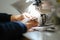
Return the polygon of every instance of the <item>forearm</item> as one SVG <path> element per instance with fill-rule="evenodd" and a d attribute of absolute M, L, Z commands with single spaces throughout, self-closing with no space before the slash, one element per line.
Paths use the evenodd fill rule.
<path fill-rule="evenodd" d="M 22 15 L 12 15 L 10 20 L 13 21 L 22 21 L 24 18 L 24 16 Z"/>
<path fill-rule="evenodd" d="M 23 20 L 24 16 L 23 18 L 23 15 L 13 15 L 5 13 L 0 13 L 0 22 L 4 22 L 13 21 L 19 21 Z"/>

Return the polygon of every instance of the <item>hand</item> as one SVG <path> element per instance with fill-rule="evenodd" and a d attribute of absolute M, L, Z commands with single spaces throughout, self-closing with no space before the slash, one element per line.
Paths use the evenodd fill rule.
<path fill-rule="evenodd" d="M 31 16 L 29 13 L 25 12 L 19 15 L 12 15 L 11 17 L 11 21 L 21 21 L 27 18 L 30 19 L 36 19 L 36 17 Z"/>
<path fill-rule="evenodd" d="M 17 21 L 21 21 L 25 18 L 24 17 L 23 15 L 18 16 L 20 17 L 15 16 L 17 17 L 16 19 Z"/>
<path fill-rule="evenodd" d="M 17 15 L 12 15 L 11 17 L 11 21 L 21 21 L 26 18 L 32 19 L 31 18 L 31 16 L 28 16 L 31 14 L 24 12 L 23 14 Z"/>
<path fill-rule="evenodd" d="M 38 22 L 34 19 L 35 20 L 31 20 L 26 23 L 27 29 L 31 29 L 30 28 L 38 26 Z"/>

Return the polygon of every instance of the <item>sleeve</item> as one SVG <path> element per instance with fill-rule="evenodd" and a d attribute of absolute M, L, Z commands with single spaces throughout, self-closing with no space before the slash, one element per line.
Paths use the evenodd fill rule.
<path fill-rule="evenodd" d="M 9 22 L 5 23 L 0 23 L 0 35 L 1 37 L 6 39 L 8 38 L 19 37 L 17 36 L 21 35 L 27 31 L 27 28 L 26 27 L 23 23 L 19 22 L 21 23 L 13 22 Z"/>
<path fill-rule="evenodd" d="M 0 13 L 0 22 L 6 22 L 10 21 L 10 18 L 12 16 L 6 13 Z"/>

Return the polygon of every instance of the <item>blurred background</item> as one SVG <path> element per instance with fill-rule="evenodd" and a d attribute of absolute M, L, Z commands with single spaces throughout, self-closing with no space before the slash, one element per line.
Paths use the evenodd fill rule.
<path fill-rule="evenodd" d="M 31 1 L 33 0 L 0 0 L 0 13 L 3 13 L 1 12 L 10 14 L 14 15 L 23 13 L 25 10 L 32 2 Z M 28 32 L 24 34 L 24 36 L 32 40 L 60 40 L 60 31 L 54 32 L 56 33 L 43 32 L 38 32 L 34 31 L 36 32 Z M 60 4 L 60 0 L 49 0 L 52 1 L 53 4 L 56 4 L 56 1 L 59 6 Z M 29 3 L 29 1 L 30 1 L 30 2 Z"/>

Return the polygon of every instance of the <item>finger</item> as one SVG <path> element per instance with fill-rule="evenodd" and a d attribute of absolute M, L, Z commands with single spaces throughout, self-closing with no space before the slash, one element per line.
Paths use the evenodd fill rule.
<path fill-rule="evenodd" d="M 36 19 L 36 17 L 31 16 L 31 19 Z"/>
<path fill-rule="evenodd" d="M 31 18 L 29 16 L 25 15 L 27 18 Z"/>
<path fill-rule="evenodd" d="M 28 32 L 33 32 L 34 30 L 33 29 L 29 29 Z"/>

